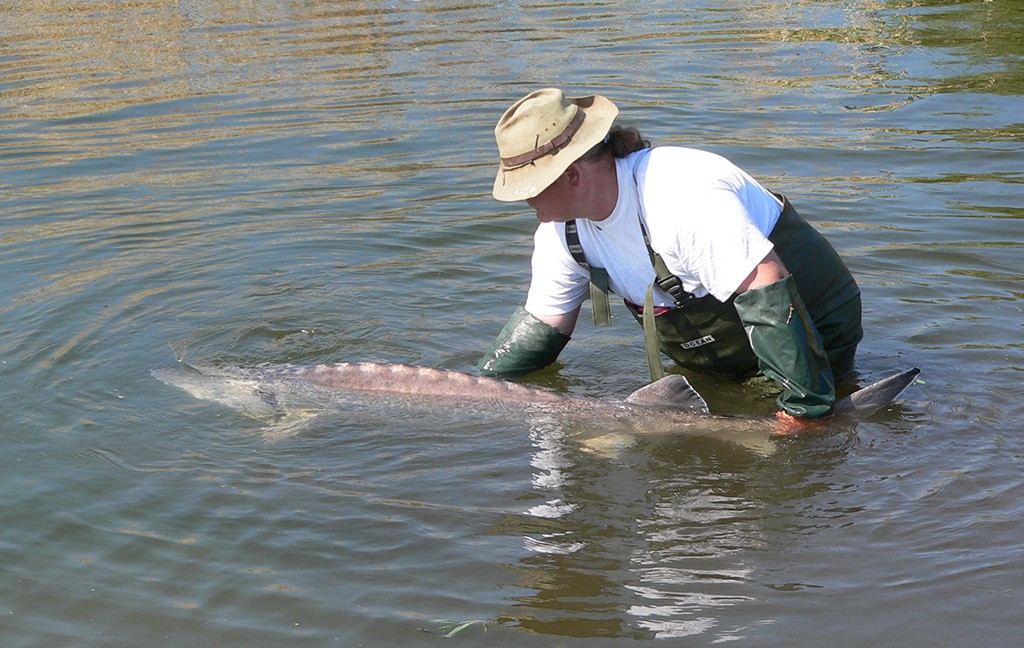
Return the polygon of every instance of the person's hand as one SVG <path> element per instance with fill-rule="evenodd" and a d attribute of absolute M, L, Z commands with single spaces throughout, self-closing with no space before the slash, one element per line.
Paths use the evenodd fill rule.
<path fill-rule="evenodd" d="M 793 436 L 821 431 L 827 428 L 828 417 L 820 419 L 809 419 L 796 417 L 784 411 L 780 410 L 775 415 L 776 420 L 772 422 L 770 434 L 773 436 Z"/>

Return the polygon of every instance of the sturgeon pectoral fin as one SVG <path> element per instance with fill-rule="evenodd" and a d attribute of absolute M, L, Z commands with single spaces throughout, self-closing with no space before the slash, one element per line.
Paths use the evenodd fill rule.
<path fill-rule="evenodd" d="M 636 436 L 620 433 L 609 433 L 601 436 L 585 439 L 580 442 L 581 448 L 586 452 L 608 459 L 617 459 L 636 442 Z"/>
<path fill-rule="evenodd" d="M 267 442 L 283 441 L 304 432 L 318 418 L 322 412 L 318 410 L 300 410 L 292 412 L 263 429 L 262 434 L 263 440 Z"/>
<path fill-rule="evenodd" d="M 709 409 L 705 401 L 696 390 L 692 387 L 684 376 L 676 374 L 671 374 L 633 392 L 626 400 L 629 404 L 649 406 L 668 407 L 687 411 L 699 415 L 709 415 Z"/>

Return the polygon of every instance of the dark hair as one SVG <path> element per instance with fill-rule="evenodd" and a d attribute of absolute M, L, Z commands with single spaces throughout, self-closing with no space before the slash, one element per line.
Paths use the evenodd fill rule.
<path fill-rule="evenodd" d="M 623 158 L 635 152 L 651 147 L 650 141 L 643 138 L 638 129 L 631 127 L 625 127 L 614 125 L 610 130 L 606 139 L 588 150 L 579 160 L 584 161 L 589 161 L 597 159 L 607 153 L 611 153 L 614 158 Z"/>

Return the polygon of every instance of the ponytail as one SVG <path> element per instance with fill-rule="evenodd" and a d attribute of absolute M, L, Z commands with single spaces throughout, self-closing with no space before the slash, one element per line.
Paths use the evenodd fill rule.
<path fill-rule="evenodd" d="M 611 154 L 613 158 L 622 158 L 641 150 L 652 147 L 650 141 L 645 139 L 636 128 L 613 125 L 610 130 L 605 140 L 597 144 L 581 157 L 580 161 L 592 161 L 604 156 L 607 152 Z"/>
<path fill-rule="evenodd" d="M 650 141 L 643 138 L 641 134 L 636 128 L 630 127 L 622 127 L 617 125 L 612 127 L 609 132 L 606 145 L 615 158 L 621 158 L 638 151 L 651 147 Z"/>

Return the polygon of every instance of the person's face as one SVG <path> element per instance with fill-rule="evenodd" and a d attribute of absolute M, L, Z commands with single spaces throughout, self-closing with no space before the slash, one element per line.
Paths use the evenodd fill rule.
<path fill-rule="evenodd" d="M 540 222 L 565 222 L 580 217 L 577 213 L 579 197 L 577 193 L 579 185 L 579 170 L 577 165 L 573 164 L 537 196 L 526 200 L 527 204 L 536 211 L 536 216 Z"/>

